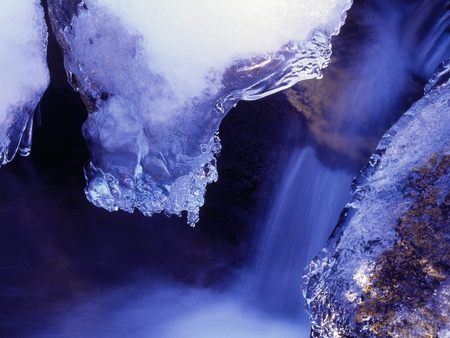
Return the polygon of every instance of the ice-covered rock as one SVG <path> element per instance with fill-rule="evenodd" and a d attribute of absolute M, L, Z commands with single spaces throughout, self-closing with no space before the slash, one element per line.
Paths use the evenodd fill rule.
<path fill-rule="evenodd" d="M 450 195 L 450 60 L 443 64 L 427 86 L 425 96 L 411 107 L 385 135 L 381 140 L 368 165 L 355 181 L 353 199 L 344 212 L 343 217 L 324 251 L 309 264 L 304 293 L 310 312 L 314 337 L 448 337 L 450 333 L 450 221 L 449 217 Z"/>
<path fill-rule="evenodd" d="M 47 30 L 45 22 L 43 9 L 38 0 L 3 0 L 0 6 L 0 65 L 2 66 L 0 86 L 0 166 L 12 160 L 17 152 L 22 155 L 28 155 L 30 151 L 33 120 L 33 115 L 43 93 L 48 85 L 49 77 L 46 60 L 47 38 Z"/>
<path fill-rule="evenodd" d="M 87 179 L 86 195 L 91 202 L 110 211 L 121 209 L 131 212 L 136 208 L 147 215 L 163 211 L 170 214 L 179 214 L 186 209 L 190 225 L 197 223 L 199 208 L 203 204 L 206 184 L 217 180 L 216 156 L 221 148 L 217 134 L 221 119 L 240 100 L 254 100 L 286 88 L 303 79 L 318 78 L 329 61 L 331 50 L 330 37 L 338 33 L 352 0 L 270 0 L 266 1 L 246 0 L 213 1 L 203 0 L 132 1 L 96 0 L 48 0 L 51 22 L 58 40 L 64 51 L 66 68 L 73 86 L 80 92 L 91 114 L 82 129 L 90 149 L 91 161 L 85 170 Z"/>

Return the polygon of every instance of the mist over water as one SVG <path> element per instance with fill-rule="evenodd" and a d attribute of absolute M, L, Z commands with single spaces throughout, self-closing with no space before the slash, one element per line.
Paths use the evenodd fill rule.
<path fill-rule="evenodd" d="M 44 337 L 60 336 L 77 338 L 86 337 L 111 337 L 116 338 L 128 336 L 143 338 L 153 337 L 164 338 L 184 337 L 207 338 L 215 337 L 222 338 L 232 337 L 243 338 L 255 338 L 259 337 L 272 338 L 284 337 L 289 338 L 299 337 L 299 332 L 305 330 L 300 325 L 292 321 L 276 318 L 267 313 L 261 312 L 245 303 L 235 294 L 204 289 L 190 288 L 180 285 L 165 283 L 162 287 L 149 284 L 137 288 L 123 288 L 106 294 L 77 307 L 75 311 L 70 311 L 58 319 L 58 326 L 43 333 Z"/>

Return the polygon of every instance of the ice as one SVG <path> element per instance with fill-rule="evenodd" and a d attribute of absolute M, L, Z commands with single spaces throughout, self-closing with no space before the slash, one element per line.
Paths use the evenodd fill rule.
<path fill-rule="evenodd" d="M 13 159 L 17 151 L 22 155 L 28 155 L 31 147 L 31 134 L 34 111 L 42 95 L 48 84 L 49 78 L 46 60 L 47 30 L 44 19 L 43 10 L 38 0 L 3 0 L 1 4 L 0 17 L 0 63 L 1 67 L 0 96 L 0 165 L 5 164 Z"/>
<path fill-rule="evenodd" d="M 49 0 L 50 17 L 58 39 L 65 52 L 65 64 L 73 85 L 82 95 L 91 113 L 82 130 L 91 151 L 91 161 L 85 171 L 87 179 L 86 195 L 91 202 L 110 211 L 121 209 L 131 212 L 136 208 L 147 215 L 163 211 L 167 213 L 180 215 L 182 211 L 188 211 L 188 222 L 193 225 L 198 221 L 199 208 L 203 205 L 206 185 L 217 180 L 216 157 L 221 148 L 217 132 L 221 121 L 227 112 L 240 100 L 254 100 L 286 88 L 301 80 L 321 77 L 321 71 L 329 62 L 331 50 L 330 37 L 337 33 L 344 20 L 346 11 L 351 4 L 351 0 L 267 0 L 263 2 L 254 0 L 208 1 L 204 0 L 176 1 L 153 1 L 136 0 L 124 2 L 111 0 L 88 0 L 71 7 L 61 0 Z"/>

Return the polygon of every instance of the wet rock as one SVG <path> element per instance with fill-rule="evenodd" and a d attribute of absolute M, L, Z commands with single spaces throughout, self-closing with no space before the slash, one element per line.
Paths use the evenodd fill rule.
<path fill-rule="evenodd" d="M 440 69 L 427 87 L 425 96 L 415 104 L 383 137 L 369 163 L 354 183 L 352 201 L 343 212 L 342 220 L 335 230 L 326 248 L 309 264 L 304 291 L 312 322 L 312 337 L 448 337 L 450 333 L 450 224 L 449 216 L 450 204 L 450 87 L 447 61 Z"/>

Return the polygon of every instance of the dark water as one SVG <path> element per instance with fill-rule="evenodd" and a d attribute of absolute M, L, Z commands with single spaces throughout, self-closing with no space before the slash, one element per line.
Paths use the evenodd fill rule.
<path fill-rule="evenodd" d="M 52 65 L 52 84 L 41 106 L 41 127 L 35 130 L 32 157 L 19 159 L 0 170 L 0 336 L 11 337 L 275 337 L 301 337 L 309 335 L 300 291 L 302 270 L 322 246 L 338 220 L 339 214 L 348 199 L 350 181 L 367 159 L 382 134 L 422 93 L 423 86 L 439 62 L 449 56 L 448 1 L 397 1 L 356 1 L 342 34 L 335 39 L 333 62 L 322 80 L 302 83 L 293 90 L 261 101 L 240 104 L 227 118 L 221 128 L 224 149 L 219 162 L 220 182 L 209 189 L 198 229 L 190 229 L 182 219 L 159 216 L 150 218 L 122 213 L 110 214 L 89 204 L 83 194 L 84 181 L 81 170 L 88 157 L 80 132 L 81 124 L 85 118 L 83 105 L 65 84 L 61 58 L 51 40 L 49 60 Z"/>

